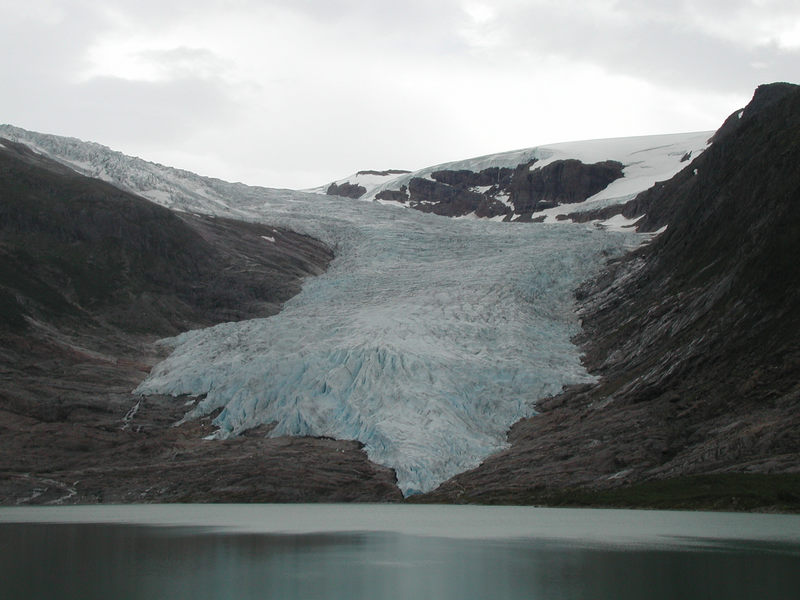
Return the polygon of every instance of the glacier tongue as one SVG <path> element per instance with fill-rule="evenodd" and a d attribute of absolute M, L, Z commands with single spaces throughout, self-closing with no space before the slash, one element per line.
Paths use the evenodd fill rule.
<path fill-rule="evenodd" d="M 264 423 L 277 423 L 270 435 L 309 435 L 361 440 L 371 460 L 394 468 L 404 494 L 426 491 L 455 474 L 476 466 L 489 454 L 504 447 L 507 428 L 520 418 L 533 414 L 535 401 L 567 384 L 591 381 L 570 338 L 579 330 L 572 304 L 572 290 L 597 270 L 605 259 L 641 241 L 636 233 L 605 231 L 589 225 L 514 224 L 475 220 L 452 220 L 409 210 L 329 196 L 232 184 L 132 158 L 98 145 L 1 126 L 1 135 L 26 143 L 84 173 L 106 179 L 174 209 L 215 214 L 281 225 L 321 239 L 336 248 L 336 258 L 326 274 L 307 281 L 302 291 L 273 317 L 188 332 L 168 341 L 175 349 L 137 389 L 136 393 L 204 396 L 186 418 L 223 409 L 216 421 L 218 437 L 230 436 Z"/>
<path fill-rule="evenodd" d="M 278 316 L 188 332 L 171 340 L 174 353 L 156 367 L 135 392 L 143 394 L 204 395 L 189 418 L 224 408 L 216 420 L 218 437 L 226 437 L 263 423 L 277 423 L 270 435 L 308 435 L 360 440 L 372 461 L 395 468 L 401 490 L 406 494 L 426 491 L 455 474 L 478 465 L 489 454 L 503 448 L 508 427 L 520 418 L 534 413 L 534 400 L 559 391 L 562 385 L 590 381 L 570 340 L 579 329 L 571 304 L 572 290 L 607 258 L 633 242 L 634 234 L 604 232 L 590 226 L 510 224 L 485 221 L 456 221 L 380 205 L 345 202 L 315 196 L 304 202 L 296 197 L 283 204 L 273 201 L 260 217 L 320 236 L 337 246 L 337 257 L 326 274 L 308 281 Z"/>

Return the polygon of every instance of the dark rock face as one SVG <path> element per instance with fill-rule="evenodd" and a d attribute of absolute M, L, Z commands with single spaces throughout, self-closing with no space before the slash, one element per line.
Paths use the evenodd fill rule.
<path fill-rule="evenodd" d="M 610 161 L 588 165 L 576 160 L 566 160 L 556 161 L 540 169 L 530 170 L 536 161 L 532 160 L 515 168 L 491 167 L 478 172 L 466 170 L 443 170 L 432 172 L 431 179 L 413 178 L 406 189 L 398 191 L 382 191 L 375 197 L 379 200 L 389 200 L 407 203 L 412 208 L 445 216 L 457 217 L 473 213 L 477 216 L 488 218 L 502 216 L 507 220 L 531 221 L 532 213 L 562 204 L 581 202 L 605 188 L 614 180 L 623 176 L 621 163 Z"/>
<path fill-rule="evenodd" d="M 561 204 L 581 202 L 601 191 L 616 179 L 623 177 L 623 165 L 616 161 L 607 161 L 588 165 L 573 159 L 556 161 L 536 170 L 530 171 L 531 163 L 519 165 L 515 171 L 511 184 L 511 200 L 517 213 L 531 213 Z"/>
<path fill-rule="evenodd" d="M 468 170 L 460 170 L 456 171 L 442 170 L 433 172 L 431 176 L 435 181 L 462 189 L 466 189 L 470 187 L 497 186 L 501 188 L 508 186 L 515 169 L 495 167 L 491 167 L 476 173 Z"/>
<path fill-rule="evenodd" d="M 341 184 L 332 183 L 326 191 L 326 195 L 336 195 L 356 199 L 362 197 L 366 192 L 366 188 L 357 184 L 351 184 L 349 181 Z"/>
<path fill-rule="evenodd" d="M 379 176 L 400 175 L 410 173 L 410 171 L 398 169 L 389 169 L 384 171 L 372 170 L 368 170 L 358 171 L 356 175 L 375 175 Z"/>
<path fill-rule="evenodd" d="M 408 202 L 409 198 L 406 186 L 402 186 L 399 190 L 384 190 L 380 192 L 376 195 L 376 200 L 383 200 L 404 203 Z"/>
<path fill-rule="evenodd" d="M 421 178 L 414 178 L 410 181 L 408 189 L 411 198 L 409 206 L 418 210 L 451 217 L 462 216 L 474 212 L 480 216 L 489 217 L 507 213 L 507 207 L 485 195 L 463 188 Z"/>
<path fill-rule="evenodd" d="M 800 245 L 800 87 L 780 84 L 760 87 L 740 118 L 736 112 L 715 135 L 713 145 L 673 179 L 640 195 L 631 205 L 649 208 L 641 226 L 649 231 L 667 224 L 669 228 L 652 243 L 610 266 L 607 272 L 578 291 L 583 323 L 582 345 L 589 370 L 601 376 L 599 384 L 573 389 L 539 404 L 540 415 L 517 423 L 509 434 L 511 448 L 486 460 L 481 466 L 446 483 L 428 497 L 433 500 L 506 502 L 541 501 L 565 490 L 615 488 L 633 483 L 700 475 L 742 473 L 797 473 L 800 468 L 800 270 L 796 263 Z"/>
<path fill-rule="evenodd" d="M 202 440 L 208 421 L 171 427 L 184 413 L 183 403 L 174 399 L 141 399 L 130 394 L 163 352 L 152 344 L 157 338 L 213 323 L 273 314 L 300 289 L 302 278 L 323 272 L 333 255 L 322 243 L 287 230 L 223 219 L 174 213 L 100 181 L 86 178 L 19 145 L 3 139 L 0 155 L 0 504 L 63 502 L 374 500 L 400 499 L 393 472 L 370 463 L 358 444 L 325 440 L 274 440 L 252 435 L 241 441 L 211 442 Z"/>
<path fill-rule="evenodd" d="M 271 228 L 214 218 L 178 214 L 98 180 L 83 177 L 29 151 L 26 147 L 3 139 L 4 149 L 0 149 L 0 286 L 6 298 L 15 298 L 18 313 L 51 323 L 75 317 L 82 326 L 89 315 L 128 332 L 144 331 L 166 335 L 190 327 L 277 311 L 283 302 L 299 291 L 299 278 L 321 272 L 332 256 L 329 250 L 310 238 Z M 223 243 L 231 234 L 238 238 L 235 245 Z"/>

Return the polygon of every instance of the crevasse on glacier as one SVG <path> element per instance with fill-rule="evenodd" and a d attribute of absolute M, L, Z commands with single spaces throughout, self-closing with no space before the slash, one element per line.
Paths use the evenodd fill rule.
<path fill-rule="evenodd" d="M 579 328 L 572 307 L 572 290 L 608 257 L 634 242 L 634 234 L 603 232 L 591 226 L 511 224 L 472 220 L 452 220 L 376 204 L 290 193 L 248 206 L 251 218 L 288 226 L 322 238 L 335 246 L 338 254 L 327 274 L 309 280 L 278 316 L 192 331 L 167 341 L 174 347 L 172 354 L 155 368 L 136 393 L 204 396 L 188 418 L 224 408 L 215 421 L 222 439 L 263 423 L 277 423 L 270 435 L 308 435 L 360 440 L 372 461 L 395 468 L 401 490 L 406 494 L 426 491 L 455 474 L 476 466 L 489 454 L 503 448 L 508 427 L 520 418 L 533 414 L 535 401 L 567 384 L 590 381 L 570 340 Z"/>

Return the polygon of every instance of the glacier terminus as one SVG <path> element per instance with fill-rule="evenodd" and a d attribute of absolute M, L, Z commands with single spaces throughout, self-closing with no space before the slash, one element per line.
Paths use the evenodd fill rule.
<path fill-rule="evenodd" d="M 563 385 L 590 381 L 570 340 L 579 327 L 571 305 L 571 291 L 598 268 L 606 257 L 621 252 L 634 234 L 602 232 L 588 226 L 532 226 L 435 218 L 407 210 L 370 204 L 337 210 L 337 257 L 328 272 L 307 282 L 302 292 L 273 317 L 188 332 L 168 341 L 174 350 L 138 389 L 137 393 L 204 396 L 190 417 L 224 408 L 216 420 L 218 438 L 233 435 L 260 424 L 277 423 L 270 435 L 308 435 L 361 440 L 371 460 L 395 468 L 403 493 L 426 492 L 448 477 L 478 465 L 483 457 L 502 448 L 508 427 L 519 418 L 533 414 L 536 399 L 558 392 Z M 325 202 L 316 197 L 310 208 L 321 209 Z"/>
<path fill-rule="evenodd" d="M 569 223 L 507 223 L 476 219 L 450 219 L 390 205 L 287 190 L 277 190 L 225 183 L 124 156 L 101 146 L 17 131 L 16 138 L 84 173 L 107 179 L 150 199 L 179 210 L 216 214 L 287 227 L 325 241 L 337 254 L 326 273 L 307 280 L 302 290 L 273 317 L 218 325 L 161 341 L 172 350 L 134 392 L 195 397 L 185 420 L 218 411 L 213 438 L 224 439 L 261 425 L 273 425 L 268 436 L 323 436 L 361 441 L 371 461 L 394 468 L 404 495 L 429 491 L 451 476 L 477 466 L 487 456 L 504 448 L 509 427 L 521 418 L 535 414 L 537 399 L 559 392 L 564 385 L 591 382 L 572 339 L 581 327 L 573 303 L 573 292 L 580 283 L 599 271 L 606 261 L 649 239 L 629 228 Z M 658 157 L 665 179 L 678 170 L 681 153 L 696 148 L 696 137 L 676 140 Z M 657 143 L 642 138 L 640 150 L 652 150 Z M 629 160 L 626 164 L 641 173 L 642 163 Z M 627 199 L 634 190 L 625 188 L 620 195 Z M 264 244 L 280 243 L 266 236 Z"/>

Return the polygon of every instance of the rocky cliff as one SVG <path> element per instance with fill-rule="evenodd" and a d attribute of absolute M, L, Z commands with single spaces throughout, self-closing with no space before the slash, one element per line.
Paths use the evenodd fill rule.
<path fill-rule="evenodd" d="M 601 191 L 616 179 L 623 177 L 623 165 L 616 161 L 605 161 L 589 165 L 575 159 L 557 160 L 539 168 L 534 168 L 537 160 L 533 159 L 513 167 L 490 167 L 476 172 L 464 169 L 454 170 L 443 169 L 431 172 L 430 178 L 414 177 L 401 190 L 383 190 L 375 196 L 376 200 L 400 202 L 418 210 L 444 216 L 457 217 L 473 214 L 480 218 L 502 217 L 506 221 L 515 220 L 530 221 L 532 213 L 564 204 L 579 203 Z M 338 187 L 332 192 L 347 195 L 350 188 L 340 191 Z M 362 196 L 366 189 L 357 195 Z"/>
<path fill-rule="evenodd" d="M 667 225 L 667 230 L 647 246 L 608 267 L 604 274 L 578 291 L 584 330 L 579 340 L 585 351 L 587 368 L 599 376 L 599 382 L 540 402 L 538 416 L 517 423 L 509 433 L 510 448 L 486 460 L 479 468 L 451 479 L 427 497 L 427 501 L 597 503 L 735 508 L 800 505 L 800 313 L 800 123 L 800 88 L 786 83 L 759 87 L 750 105 L 730 117 L 714 137 L 712 146 L 672 179 L 640 195 L 625 208 L 631 216 L 647 211 L 639 225 L 648 231 Z"/>

